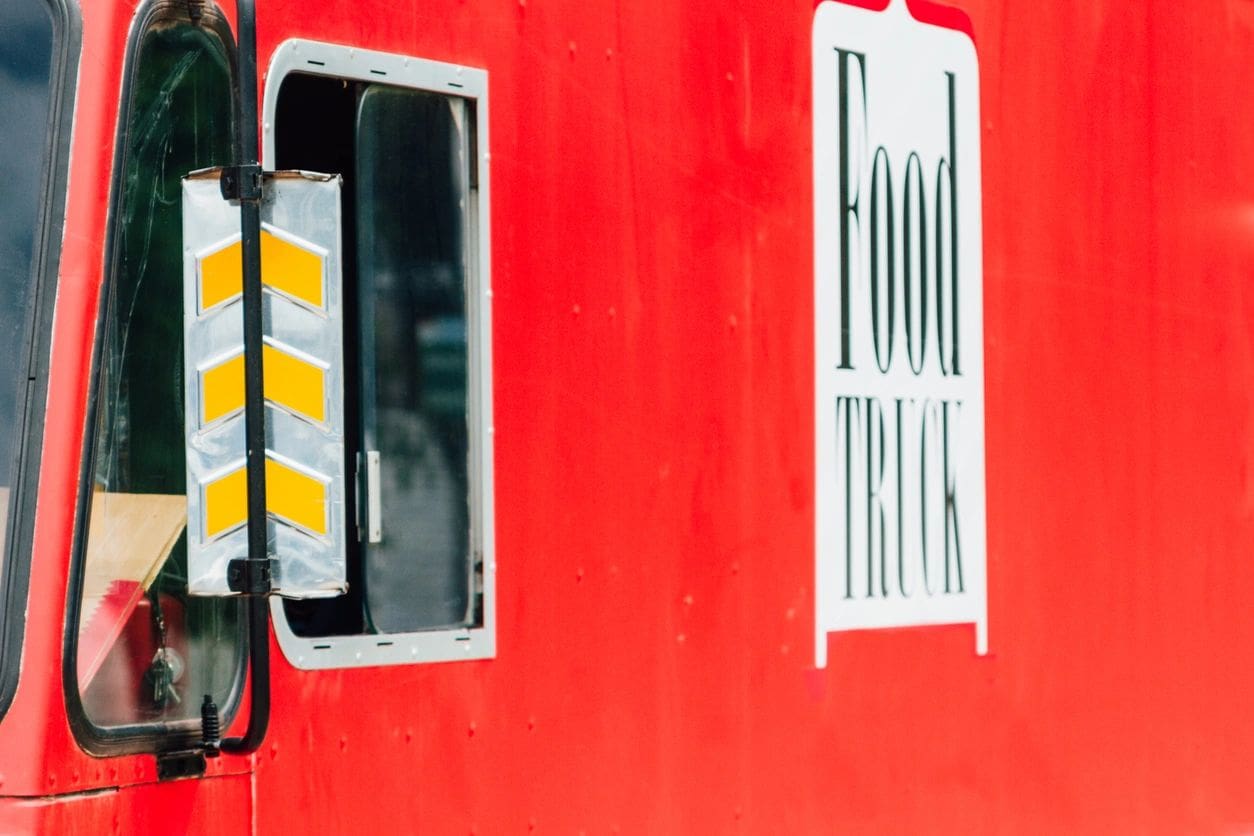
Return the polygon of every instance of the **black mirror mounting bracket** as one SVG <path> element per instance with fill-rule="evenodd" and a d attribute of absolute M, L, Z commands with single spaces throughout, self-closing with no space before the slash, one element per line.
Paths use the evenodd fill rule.
<path fill-rule="evenodd" d="M 248 526 L 248 556 L 231 561 L 228 569 L 229 587 L 247 599 L 250 670 L 250 705 L 247 729 L 243 737 L 222 739 L 218 710 L 210 694 L 202 702 L 202 745 L 205 756 L 216 757 L 220 752 L 247 754 L 259 749 L 268 728 L 270 710 L 269 611 L 268 597 L 272 590 L 272 560 L 267 551 L 267 526 L 265 468 L 265 412 L 264 399 L 260 205 L 264 192 L 258 150 L 258 78 L 256 58 L 256 16 L 253 0 L 237 0 L 238 42 L 238 84 L 235 88 L 236 108 L 235 166 L 224 169 L 220 185 L 224 197 L 240 202 L 245 372 L 245 422 Z"/>

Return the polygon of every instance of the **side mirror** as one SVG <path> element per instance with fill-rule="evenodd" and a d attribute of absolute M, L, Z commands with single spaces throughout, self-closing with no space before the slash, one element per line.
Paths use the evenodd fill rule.
<path fill-rule="evenodd" d="M 346 592 L 346 548 L 341 211 L 340 176 L 297 172 L 268 172 L 261 211 L 266 455 L 267 552 L 273 560 L 272 590 L 288 598 L 330 597 Z M 222 198 L 219 168 L 192 173 L 183 179 L 184 347 L 184 398 L 186 439 L 188 584 L 191 595 L 233 596 L 227 580 L 230 560 L 247 556 L 247 482 L 245 464 L 242 270 L 239 205 Z"/>

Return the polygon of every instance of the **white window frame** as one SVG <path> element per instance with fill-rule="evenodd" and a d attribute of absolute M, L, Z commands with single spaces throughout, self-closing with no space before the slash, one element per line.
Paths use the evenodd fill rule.
<path fill-rule="evenodd" d="M 470 550 L 482 560 L 482 625 L 471 628 L 440 629 L 407 633 L 367 634 L 305 638 L 296 635 L 289 625 L 281 598 L 270 601 L 278 643 L 289 662 L 301 669 L 325 669 L 495 658 L 495 575 L 490 266 L 489 230 L 488 71 L 413 57 L 292 38 L 276 48 L 267 73 L 263 107 L 263 166 L 272 171 L 274 156 L 274 122 L 280 86 L 288 74 L 300 73 L 396 86 L 460 97 L 473 103 L 475 113 L 478 189 L 471 193 L 467 218 L 475 246 L 470 253 L 466 289 L 468 325 L 468 414 L 470 441 Z"/>

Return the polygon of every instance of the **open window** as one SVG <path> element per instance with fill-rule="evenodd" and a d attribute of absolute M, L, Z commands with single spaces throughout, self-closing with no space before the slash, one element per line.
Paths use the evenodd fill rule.
<path fill-rule="evenodd" d="M 336 599 L 276 602 L 273 609 L 280 643 L 293 664 L 311 668 L 484 658 L 494 655 L 490 354 L 487 227 L 487 75 L 482 70 L 303 41 L 288 41 L 277 51 L 268 76 L 264 117 L 265 167 L 339 173 L 343 178 L 346 471 L 349 518 L 357 520 L 348 542 L 348 595 Z"/>
<path fill-rule="evenodd" d="M 244 633 L 239 600 L 187 596 L 183 366 L 182 177 L 192 170 L 232 162 L 232 106 L 233 46 L 224 19 L 211 7 L 200 8 L 194 21 L 183 3 L 154 3 L 147 7 L 132 36 L 121 113 L 105 280 L 103 284 L 86 441 L 66 662 L 67 694 L 79 740 L 98 753 L 170 748 L 184 738 L 198 738 L 201 695 L 212 694 L 228 722 L 239 702 L 244 669 Z"/>

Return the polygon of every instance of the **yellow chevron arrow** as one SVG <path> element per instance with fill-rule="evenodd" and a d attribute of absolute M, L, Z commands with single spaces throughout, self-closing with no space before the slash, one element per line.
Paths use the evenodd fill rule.
<path fill-rule="evenodd" d="M 319 254 L 279 237 L 264 229 L 261 232 L 261 269 L 263 284 L 320 310 L 325 306 L 323 282 L 323 259 Z M 241 263 L 241 242 L 236 242 L 198 258 L 199 295 L 200 311 L 204 312 L 239 296 L 242 292 Z"/>
<path fill-rule="evenodd" d="M 296 356 L 280 347 L 267 344 L 263 346 L 264 394 L 268 401 L 315 422 L 324 423 L 326 416 L 326 371 L 318 365 Z M 244 356 L 240 353 L 201 372 L 202 426 L 243 409 L 245 397 L 244 386 Z"/>
<path fill-rule="evenodd" d="M 266 493 L 268 513 L 280 520 L 323 536 L 327 534 L 328 505 L 326 484 L 318 478 L 270 458 L 266 459 Z M 246 469 L 241 467 L 205 484 L 203 508 L 206 538 L 213 538 L 245 524 L 247 520 L 247 484 Z"/>

